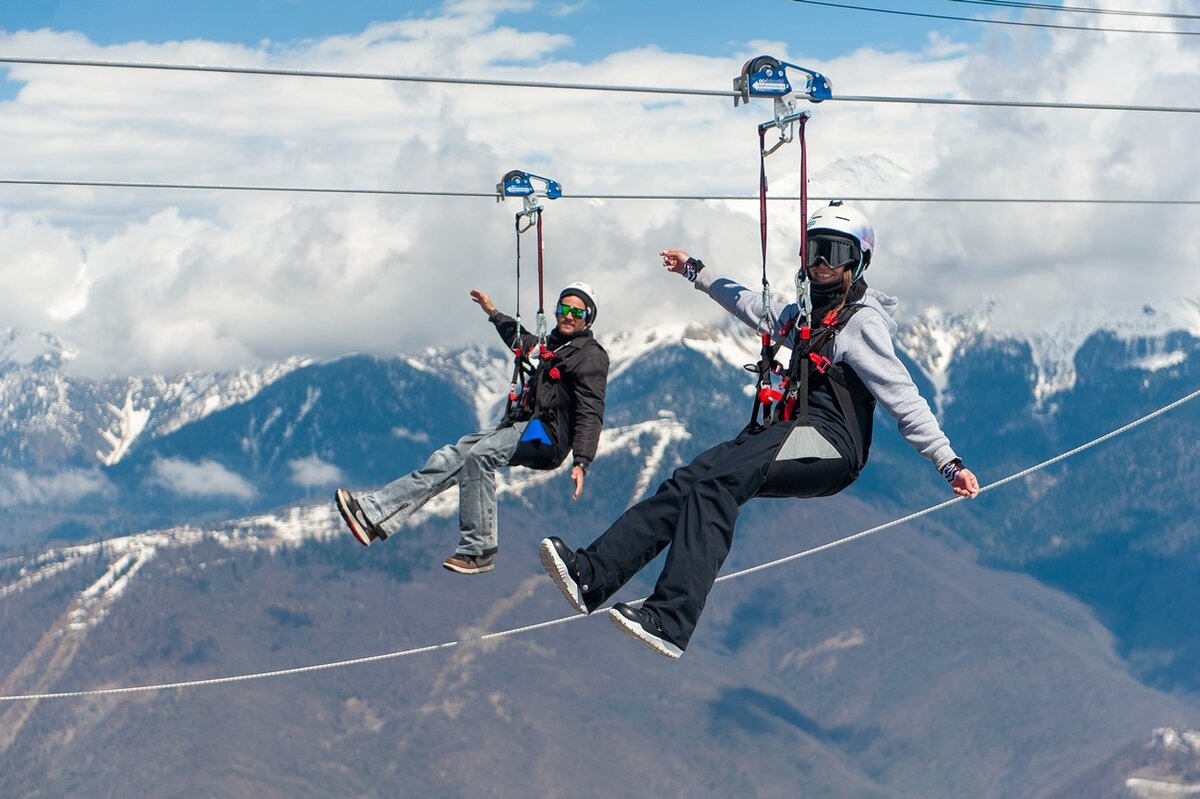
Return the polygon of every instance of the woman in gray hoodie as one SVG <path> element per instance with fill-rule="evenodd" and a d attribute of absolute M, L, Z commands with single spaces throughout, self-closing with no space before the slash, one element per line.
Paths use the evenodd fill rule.
<path fill-rule="evenodd" d="M 810 281 L 813 313 L 806 318 L 797 303 L 764 305 L 762 293 L 706 271 L 702 262 L 675 248 L 661 252 L 663 267 L 690 281 L 739 319 L 794 351 L 784 392 L 762 391 L 760 399 L 775 412 L 749 424 L 736 438 L 707 450 L 664 482 L 655 495 L 632 507 L 588 547 L 573 551 L 557 536 L 541 541 L 541 563 L 574 608 L 585 615 L 598 608 L 663 549 L 671 547 L 653 593 L 639 609 L 620 602 L 608 612 L 616 627 L 667 657 L 678 658 L 687 645 L 721 566 L 729 551 L 740 506 L 755 496 L 813 497 L 834 494 L 854 482 L 867 459 L 876 400 L 895 419 L 904 438 L 937 468 L 958 496 L 974 497 L 980 489 L 975 475 L 963 465 L 893 347 L 895 299 L 866 285 L 862 277 L 876 245 L 873 228 L 862 213 L 836 202 L 815 212 L 809 220 L 806 272 Z"/>

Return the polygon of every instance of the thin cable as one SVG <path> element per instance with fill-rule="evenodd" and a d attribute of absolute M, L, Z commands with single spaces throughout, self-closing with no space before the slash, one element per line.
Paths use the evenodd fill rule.
<path fill-rule="evenodd" d="M 181 190 L 338 194 L 495 199 L 495 192 L 322 187 L 283 186 L 232 184 L 200 184 L 105 181 L 20 179 L 0 178 L 0 185 Z M 1052 204 L 1148 205 L 1200 205 L 1200 200 L 1047 198 L 868 196 L 833 195 L 825 196 L 809 195 L 810 199 L 828 201 L 836 199 L 859 202 L 901 203 Z M 562 195 L 562 199 L 586 200 L 701 201 L 750 201 L 759 199 L 757 195 L 703 194 L 646 194 L 582 193 Z M 793 195 L 769 196 L 768 201 L 798 201 L 801 197 Z"/>
<path fill-rule="evenodd" d="M 980 488 L 979 493 L 984 493 L 1021 479 L 1096 446 L 1158 417 L 1200 396 L 1199 389 L 1171 403 L 1098 438 Z M 730 580 L 810 556 L 931 514 L 938 512 L 967 498 L 959 496 L 952 499 L 859 533 L 799 553 L 745 569 L 717 578 L 715 582 Z"/>
<path fill-rule="evenodd" d="M 597 616 L 595 612 L 589 616 L 574 615 L 506 630 L 438 644 L 371 656 L 300 667 L 224 677 L 129 687 L 23 695 L 0 696 L 0 702 L 6 702 L 124 694 L 216 685 L 299 674 L 370 663 L 452 648 L 471 642 L 493 640 Z M 962 496 L 846 537 L 795 554 L 719 577 L 715 582 L 725 582 L 829 550 L 936 512 L 962 501 Z M 980 494 L 1023 478 L 1098 445 L 1154 419 L 1200 396 L 1199 388 L 1186 396 L 1082 445 L 981 488 Z M 628 603 L 634 605 L 644 602 L 644 597 Z"/>
<path fill-rule="evenodd" d="M 837 95 L 823 102 L 856 102 L 879 103 L 918 104 L 957 106 L 1069 110 L 1114 111 L 1158 112 L 1181 113 L 1200 113 L 1200 107 L 1143 106 L 1139 105 L 1086 103 L 1063 103 L 1028 101 L 978 100 L 951 98 L 933 98 L 859 95 Z"/>
<path fill-rule="evenodd" d="M 1186 19 L 1193 20 L 1200 19 L 1200 15 L 1180 14 L 1140 11 L 1120 10 L 1026 2 L 1016 2 L 1012 0 L 950 0 L 955 2 L 1020 9 L 1059 11 L 1156 18 L 1161 19 Z"/>
<path fill-rule="evenodd" d="M 663 94 L 697 96 L 713 96 L 732 97 L 741 95 L 731 90 L 717 90 L 596 84 L 582 84 L 494 79 L 462 78 L 439 76 L 309 70 L 294 70 L 257 67 L 238 67 L 191 64 L 70 59 L 0 56 L 0 63 L 21 63 L 25 64 L 161 70 L 213 73 L 345 79 L 510 87 Z"/>
<path fill-rule="evenodd" d="M 162 70 L 323 78 L 370 80 L 529 88 L 727 97 L 741 96 L 736 91 L 617 85 L 559 83 L 528 81 L 441 77 L 437 76 L 271 69 L 142 62 L 129 62 L 0 56 L 0 63 Z M 831 101 L 978 106 L 1160 112 L 1183 113 L 1200 113 L 1200 107 L 1174 107 L 1107 104 L 1041 103 L 1014 101 L 962 100 L 947 98 L 856 96 L 834 96 Z"/>
<path fill-rule="evenodd" d="M 148 685 L 95 690 L 0 697 L 0 702 L 22 700 L 33 700 L 126 694 L 208 686 L 287 676 L 365 664 L 452 648 L 468 643 L 498 639 L 589 617 L 574 615 L 557 619 L 516 628 L 408 650 L 314 665 L 224 677 Z"/>
<path fill-rule="evenodd" d="M 1080 31 L 1171 35 L 1200 35 L 1200 31 L 1154 30 L 1136 29 L 1120 29 L 1015 21 L 984 18 L 976 18 L 895 10 L 828 2 L 821 0 L 792 0 L 792 2 L 804 4 L 859 11 L 867 11 L 888 14 L 921 18 L 1039 28 Z"/>
<path fill-rule="evenodd" d="M 26 179 L 0 179 L 0 184 L 15 185 L 114 188 L 229 191 L 316 193 L 440 197 L 486 197 L 494 199 L 496 195 L 495 191 L 487 192 L 388 189 L 284 186 L 225 184 L 196 184 L 129 181 L 81 181 Z"/>

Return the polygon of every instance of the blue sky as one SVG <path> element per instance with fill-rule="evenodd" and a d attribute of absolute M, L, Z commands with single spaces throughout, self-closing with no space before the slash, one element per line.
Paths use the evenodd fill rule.
<path fill-rule="evenodd" d="M 920 19 L 771 0 L 716 4 L 581 0 L 445 0 L 439 3 L 214 1 L 198 4 L 26 0 L 0 5 L 0 54 L 593 83 L 727 89 L 746 58 L 765 53 L 818 69 L 831 78 L 835 94 L 1196 106 L 1200 56 L 1193 37 L 1143 37 Z M 445 322 L 463 310 L 468 287 L 488 289 L 502 307 L 512 307 L 511 209 L 491 201 L 303 194 L 0 186 L 0 330 L 17 329 L 33 353 L 46 332 L 77 348 L 76 369 L 93 372 L 153 373 L 252 366 L 298 354 L 322 357 L 353 351 L 387 354 L 476 341 L 478 328 Z M 757 189 L 756 123 L 770 113 L 768 102 L 735 109 L 729 99 L 20 65 L 10 65 L 0 95 L 0 178 L 488 191 L 509 168 L 525 168 L 561 181 L 567 193 L 748 194 Z M 978 205 L 865 202 L 880 241 L 868 280 L 902 299 L 900 321 L 927 320 L 953 329 L 966 314 L 1000 334 L 1032 335 L 1049 346 L 1034 353 L 1044 374 L 1068 367 L 1073 344 L 1100 324 L 1137 331 L 1151 323 L 1200 330 L 1200 227 L 1194 207 L 1086 205 Z M 825 196 L 1197 199 L 1200 171 L 1195 115 L 1146 115 L 830 102 L 815 108 L 809 128 L 811 193 Z M 601 319 L 612 332 L 684 319 L 715 323 L 722 316 L 712 303 L 664 284 L 653 254 L 667 246 L 684 247 L 743 281 L 756 281 L 757 222 L 752 202 L 584 201 L 565 198 L 547 215 L 549 282 L 587 278 L 609 299 Z M 778 204 L 772 218 L 772 280 L 786 292 L 798 237 L 797 209 Z M 773 193 L 797 192 L 796 147 L 790 145 L 767 163 Z M 970 17 L 981 6 L 929 0 L 903 4 L 906 10 Z M 1012 18 L 1079 25 L 1078 15 L 1008 11 Z M 1191 0 L 1147 0 L 1138 7 L 1187 12 Z M 1128 230 L 1172 231 L 1146 243 Z M 1094 0 L 1114 9 L 1126 0 Z"/>
<path fill-rule="evenodd" d="M 803 43 L 804 50 L 824 59 L 863 45 L 884 49 L 918 48 L 933 28 L 959 40 L 974 41 L 982 34 L 982 25 L 802 5 L 788 0 L 743 0 L 737 3 L 651 2 L 640 0 L 565 0 L 550 4 L 532 20 L 523 15 L 503 15 L 502 23 L 572 35 L 576 43 L 564 53 L 567 57 L 591 60 L 611 52 L 644 46 L 687 47 L 709 53 L 736 52 L 744 41 L 767 38 L 786 38 Z M 397 3 L 393 0 L 212 0 L 202 3 L 166 3 L 156 0 L 23 0 L 0 8 L 0 27 L 9 30 L 49 28 L 81 32 L 99 44 L 116 44 L 136 40 L 155 42 L 196 38 L 217 39 L 253 45 L 265 39 L 278 42 L 356 32 L 376 21 L 436 14 L 443 4 L 429 1 Z M 903 3 L 904 11 L 969 17 L 976 8 L 942 0 Z"/>
<path fill-rule="evenodd" d="M 977 41 L 991 26 L 804 5 L 786 0 L 742 0 L 735 8 L 722 3 L 646 2 L 635 0 L 555 0 L 535 14 L 501 14 L 500 23 L 570 36 L 573 42 L 559 51 L 560 58 L 589 61 L 623 50 L 654 46 L 668 48 L 680 46 L 706 53 L 737 53 L 747 40 L 787 38 L 809 57 L 830 58 L 863 45 L 885 50 L 919 49 L 933 30 L 959 41 Z M 301 40 L 355 33 L 377 21 L 438 15 L 443 3 L 432 0 L 397 3 L 392 0 L 213 0 L 203 3 L 166 3 L 150 0 L 24 0 L 0 6 L 0 30 L 12 31 L 48 29 L 79 32 L 100 45 L 118 45 L 133 41 L 157 43 L 195 39 L 209 39 L 255 46 L 267 40 L 278 46 Z M 905 11 L 968 17 L 973 9 L 945 0 L 905 3 Z M 12 99 L 20 86 L 9 81 L 0 83 L 0 99 Z M 440 71 L 431 65 L 429 74 Z"/>

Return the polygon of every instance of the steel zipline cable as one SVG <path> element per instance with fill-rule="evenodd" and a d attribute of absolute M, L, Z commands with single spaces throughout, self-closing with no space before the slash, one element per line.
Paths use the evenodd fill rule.
<path fill-rule="evenodd" d="M 381 654 L 306 666 L 222 677 L 136 686 L 64 692 L 0 696 L 0 702 L 9 702 L 120 695 L 219 685 L 302 674 L 361 665 L 454 648 L 471 643 L 501 639 L 584 619 L 597 617 L 601 612 L 597 611 L 588 616 L 573 615 L 496 632 L 467 637 L 442 643 Z M 737 579 L 823 552 L 938 512 L 962 501 L 964 496 L 949 500 L 857 533 L 797 553 L 721 576 L 715 582 L 720 583 Z M 1026 477 L 1110 440 L 1200 397 L 1200 388 L 1181 398 L 1086 443 L 982 487 L 980 493 L 988 492 Z M 627 604 L 639 604 L 643 598 Z"/>
<path fill-rule="evenodd" d="M 166 183 L 127 181 L 101 181 L 0 178 L 0 185 L 55 187 L 77 187 L 134 189 L 333 194 L 495 199 L 496 192 L 337 187 L 274 186 L 268 185 Z M 851 202 L 971 204 L 1058 204 L 1188 206 L 1200 205 L 1200 200 L 1080 198 L 956 197 L 809 195 L 810 199 L 829 201 L 838 199 Z M 622 201 L 759 201 L 758 195 L 710 194 L 667 194 L 581 193 L 562 195 L 560 199 Z M 773 195 L 768 201 L 798 201 L 800 197 L 793 195 Z"/>
<path fill-rule="evenodd" d="M 1200 35 L 1200 31 L 1155 30 L 1095 27 L 996 19 L 983 17 L 966 17 L 863 6 L 830 2 L 819 0 L 791 0 L 795 3 L 848 10 L 873 12 L 878 13 L 921 18 L 942 20 L 1062 30 L 1092 32 L 1191 36 Z"/>
<path fill-rule="evenodd" d="M 1042 10 L 1058 12 L 1085 13 L 1153 18 L 1158 19 L 1182 19 L 1195 20 L 1200 19 L 1200 15 L 1128 10 L 1105 9 L 1101 8 L 1026 2 L 1018 2 L 1014 0 L 949 0 L 954 2 L 1003 8 L 1027 10 Z"/>
<path fill-rule="evenodd" d="M 261 67 L 244 67 L 191 64 L 72 59 L 0 55 L 0 63 L 58 66 L 159 70 L 210 73 L 362 80 L 525 88 L 694 96 L 736 97 L 740 94 L 732 90 L 719 90 L 604 84 L 590 84 L 403 74 L 280 69 Z M 1200 107 L 1182 107 L 1120 104 L 1045 102 L 906 97 L 839 95 L 824 102 L 848 102 L 925 104 L 1011 108 L 1033 108 L 1063 110 L 1119 111 L 1166 113 L 1200 113 Z"/>

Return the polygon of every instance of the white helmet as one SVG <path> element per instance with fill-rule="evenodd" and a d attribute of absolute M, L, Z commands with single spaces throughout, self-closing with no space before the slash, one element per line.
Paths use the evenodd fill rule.
<path fill-rule="evenodd" d="M 560 303 L 565 296 L 575 296 L 583 301 L 587 310 L 587 326 L 591 326 L 595 320 L 597 312 L 594 289 L 589 283 L 579 281 L 568 284 L 561 290 L 558 299 Z"/>
<path fill-rule="evenodd" d="M 851 239 L 858 247 L 857 263 L 852 273 L 852 281 L 858 281 L 870 263 L 875 244 L 875 235 L 873 227 L 864 214 L 853 208 L 843 205 L 842 201 L 837 200 L 815 211 L 808 220 L 806 236 L 812 237 L 816 234 L 826 233 Z M 809 262 L 814 261 L 817 256 L 813 247 L 809 246 Z"/>

